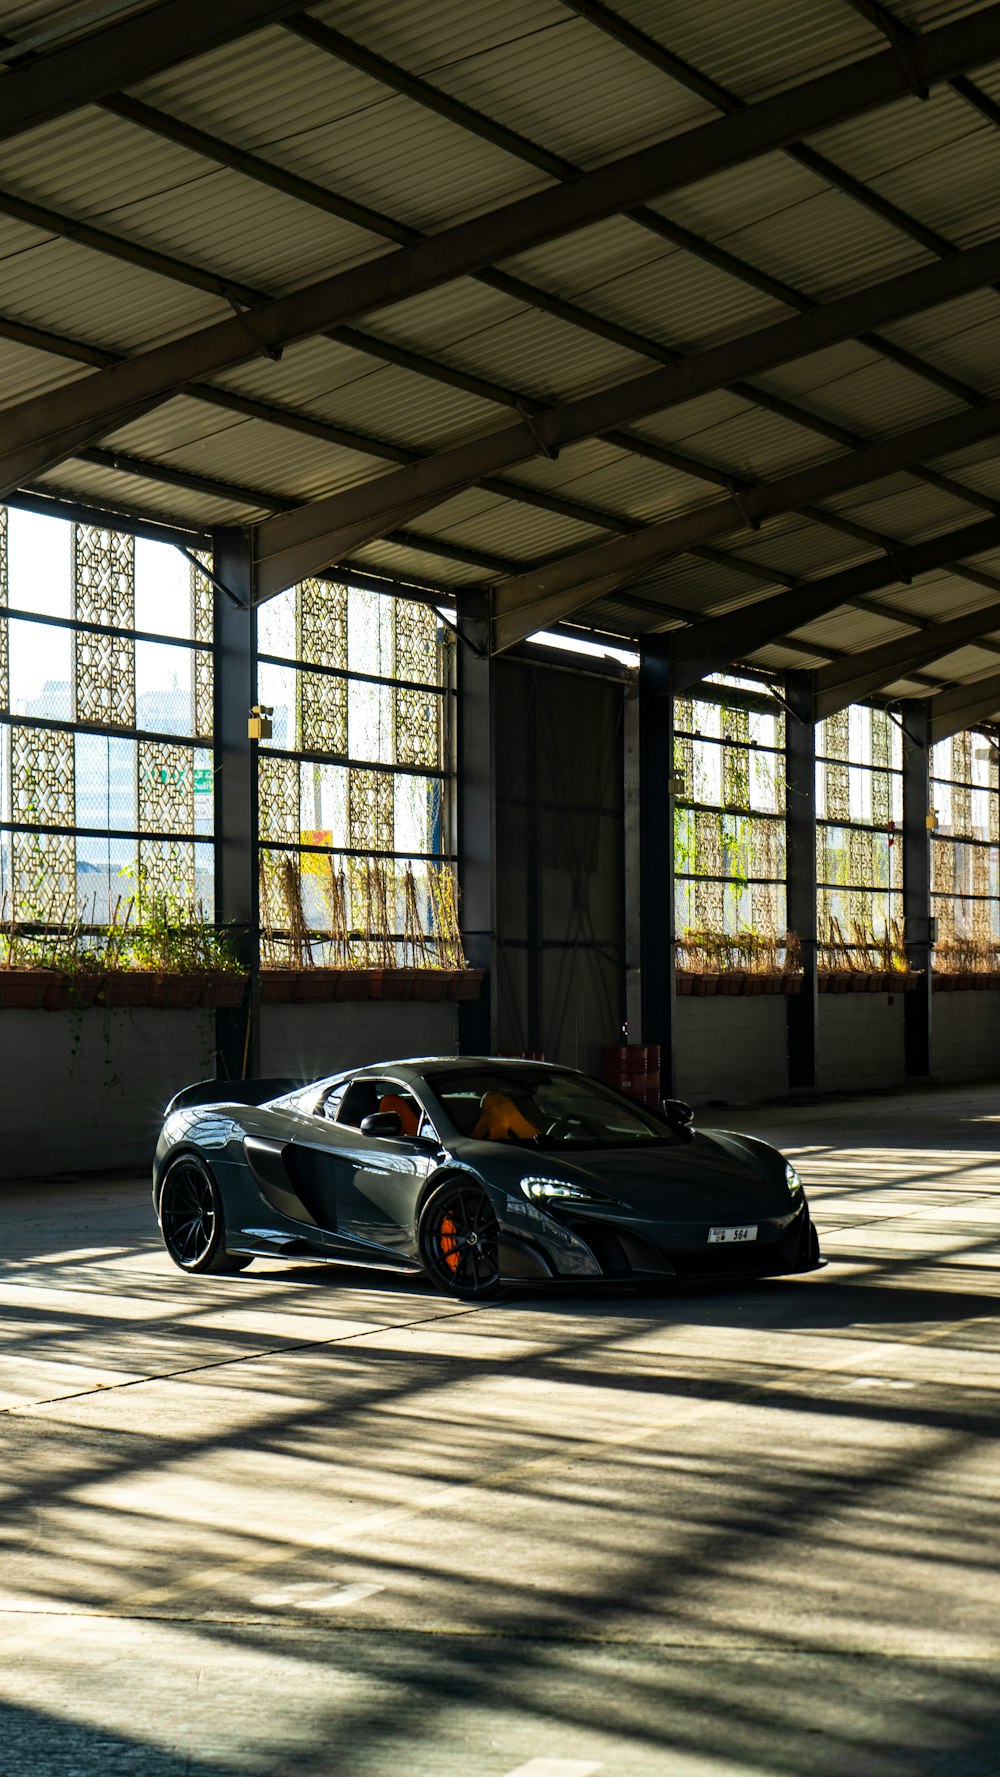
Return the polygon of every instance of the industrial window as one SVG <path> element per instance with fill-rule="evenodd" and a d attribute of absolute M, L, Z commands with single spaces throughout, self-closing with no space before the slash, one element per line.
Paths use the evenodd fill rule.
<path fill-rule="evenodd" d="M 844 966 L 863 961 L 866 954 L 902 940 L 902 734 L 886 712 L 862 706 L 850 706 L 817 725 L 817 914 L 819 943 L 831 947 L 830 962 Z"/>
<path fill-rule="evenodd" d="M 982 735 L 966 731 L 936 745 L 931 750 L 931 800 L 937 820 L 931 841 L 932 907 L 938 926 L 937 960 L 959 966 L 992 965 L 1000 939 L 1000 784 L 997 749 Z"/>
<path fill-rule="evenodd" d="M 128 918 L 134 927 L 158 905 L 174 919 L 214 918 L 212 586 L 195 559 L 169 544 L 32 512 L 0 509 L 0 881 L 7 944 L 20 928 L 81 932 Z"/>
<path fill-rule="evenodd" d="M 780 708 L 766 710 L 764 685 L 756 686 L 756 698 L 763 707 L 745 707 L 739 698 L 753 699 L 745 681 L 733 682 L 733 704 L 689 698 L 675 700 L 675 920 L 681 962 L 713 955 L 723 962 L 755 963 L 761 954 L 773 960 L 774 947 L 785 939 L 786 921 L 784 716 Z M 724 698 L 726 680 L 720 679 L 719 696 Z"/>
<path fill-rule="evenodd" d="M 259 749 L 259 817 L 262 956 L 265 965 L 460 967 L 451 811 L 452 771 L 453 637 L 434 610 L 423 603 L 309 579 L 262 605 L 258 617 L 258 681 L 260 702 L 272 710 L 273 732 Z"/>

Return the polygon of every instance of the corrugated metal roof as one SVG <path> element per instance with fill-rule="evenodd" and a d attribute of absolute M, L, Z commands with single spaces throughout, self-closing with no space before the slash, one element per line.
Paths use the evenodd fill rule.
<path fill-rule="evenodd" d="M 66 364 L 48 353 L 0 339 L 0 387 L 9 401 L 25 399 L 56 386 L 63 386 L 67 381 Z"/>
<path fill-rule="evenodd" d="M 73 459 L 38 477 L 32 485 L 69 499 L 92 503 L 101 507 L 144 513 L 167 522 L 182 523 L 207 530 L 215 526 L 249 523 L 262 515 L 261 509 L 187 490 L 182 491 L 142 477 L 84 463 Z"/>
<path fill-rule="evenodd" d="M 275 26 L 138 85 L 134 93 L 144 101 L 258 153 L 279 149 L 278 161 L 357 202 L 373 206 L 418 229 L 433 230 L 551 183 L 550 179 L 494 145 L 471 136 L 463 129 Z"/>
<path fill-rule="evenodd" d="M 968 647 L 941 656 L 933 662 L 929 669 L 937 677 L 947 680 L 965 681 L 972 680 L 997 671 L 997 654 L 982 648 Z"/>
<path fill-rule="evenodd" d="M 623 13 L 645 32 L 749 102 L 863 56 L 882 46 L 880 36 L 850 8 L 824 0 L 769 0 L 765 7 L 756 0 L 726 0 L 724 28 L 720 28 L 720 13 L 702 0 L 618 0 Z"/>
<path fill-rule="evenodd" d="M 297 415 L 419 453 L 450 448 L 512 423 L 510 398 L 560 403 L 644 372 L 662 347 L 691 352 L 784 319 L 790 307 L 754 285 L 755 271 L 822 301 L 932 260 L 928 249 L 782 153 L 772 153 L 670 195 L 660 213 L 746 263 L 726 270 L 620 216 L 511 257 L 504 269 L 596 317 L 593 331 L 465 278 L 363 319 L 372 351 L 321 338 L 220 371 L 217 383 L 288 412 L 282 427 L 178 395 L 103 440 L 193 482 L 187 489 L 73 459 L 45 479 L 84 498 L 116 500 L 193 523 L 246 522 L 263 507 L 198 490 L 210 480 L 286 501 L 311 500 L 392 472 L 384 453 L 294 430 Z M 0 216 L 0 312 L 127 355 L 232 313 L 222 292 L 191 287 L 199 275 L 282 292 L 394 249 L 376 228 L 359 227 L 92 106 L 0 145 L 0 186 L 187 264 L 169 277 Z M 167 70 L 135 89 L 144 102 L 412 228 L 435 231 L 552 182 L 514 142 L 504 148 L 277 25 Z M 322 0 L 311 15 L 545 150 L 587 168 L 718 115 L 717 108 L 556 0 L 397 0 Z M 511 470 L 523 487 L 595 509 L 592 523 L 472 487 L 413 520 L 429 547 L 374 542 L 357 553 L 374 568 L 457 587 L 490 577 L 474 557 L 533 564 L 600 538 L 599 509 L 640 524 L 717 501 L 717 483 L 592 439 Z M 823 425 L 878 438 L 961 408 L 961 398 L 853 341 L 762 374 L 761 391 L 798 404 L 800 421 L 721 390 L 633 423 L 639 438 L 699 457 L 714 472 L 767 479 L 838 453 Z M 815 137 L 816 148 L 962 246 L 994 233 L 1000 133 L 947 87 L 923 104 L 912 95 Z M 625 18 L 748 102 L 885 48 L 885 36 L 843 0 L 728 0 L 724 20 L 701 0 L 615 0 Z M 650 566 L 632 586 L 588 608 L 587 619 L 638 630 L 671 620 L 668 611 L 719 612 L 766 597 L 785 577 L 826 574 L 865 558 L 871 547 L 793 512 L 720 539 L 714 559 L 686 556 Z M 984 393 L 1000 390 L 1000 297 L 985 290 L 885 327 L 886 338 Z M 829 501 L 829 510 L 909 542 L 974 518 L 982 508 L 902 474 Z M 974 605 L 981 592 L 944 573 L 886 593 L 885 608 L 825 618 L 830 648 L 899 629 L 893 608 L 930 616 Z M 7 405 L 86 373 L 70 359 L 0 340 L 0 401 Z M 938 465 L 973 490 L 1000 501 L 1000 454 L 987 441 Z M 85 15 L 79 6 L 10 0 L 2 25 L 13 33 Z M 897 15 L 919 30 L 979 9 L 950 0 L 896 0 Z M 377 338 L 430 359 L 429 374 L 378 358 Z M 455 376 L 497 383 L 498 399 L 453 385 Z M 975 74 L 983 88 L 1000 96 L 1000 65 Z M 635 334 L 635 348 L 600 336 L 603 323 Z M 809 661 L 793 642 L 767 658 Z M 434 554 L 434 537 L 469 562 Z"/>
<path fill-rule="evenodd" d="M 68 0 L 53 5 L 52 0 L 5 0 L 2 18 L 3 33 L 26 50 L 29 44 L 35 45 L 33 53 L 39 54 L 48 49 L 70 43 L 80 32 L 94 29 L 96 24 L 113 22 L 151 9 L 157 0 L 104 0 L 99 6 L 96 0 Z"/>
<path fill-rule="evenodd" d="M 73 242 L 47 237 L 35 230 L 33 243 L 0 259 L 0 278 L 3 290 L 3 311 L 7 316 L 41 328 L 87 340 L 91 344 L 128 355 L 222 318 L 222 305 L 219 297 L 177 286 L 145 270 L 100 257 Z M 66 381 L 75 373 L 67 366 Z"/>
<path fill-rule="evenodd" d="M 809 624 L 800 626 L 792 632 L 792 638 L 822 648 L 828 647 L 835 653 L 859 653 L 910 633 L 910 626 L 864 608 L 850 607 Z"/>
<path fill-rule="evenodd" d="M 487 8 L 450 5 L 429 9 L 406 4 L 346 6 L 336 0 L 312 12 L 348 37 L 359 37 L 387 58 L 421 74 L 458 99 L 566 159 L 589 167 L 714 116 L 714 109 L 636 59 L 634 55 L 561 7 L 503 8 L 506 27 L 502 41 L 490 41 L 491 28 L 474 44 L 470 39 L 470 23 L 483 20 Z M 553 86 L 558 83 L 558 106 L 553 105 Z"/>

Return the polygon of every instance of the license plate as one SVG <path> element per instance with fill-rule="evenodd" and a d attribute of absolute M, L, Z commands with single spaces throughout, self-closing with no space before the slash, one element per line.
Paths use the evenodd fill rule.
<path fill-rule="evenodd" d="M 709 1229 L 708 1239 L 709 1243 L 736 1243 L 756 1240 L 758 1230 L 756 1224 L 748 1226 L 720 1227 L 713 1227 Z"/>

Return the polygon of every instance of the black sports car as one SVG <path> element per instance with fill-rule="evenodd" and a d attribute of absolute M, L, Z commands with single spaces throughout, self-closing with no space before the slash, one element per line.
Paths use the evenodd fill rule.
<path fill-rule="evenodd" d="M 657 1112 L 576 1071 L 546 1064 L 485 1058 L 403 1060 L 364 1067 L 304 1086 L 281 1080 L 200 1084 L 178 1093 L 169 1106 L 154 1160 L 153 1195 L 166 1250 L 180 1268 L 193 1272 L 240 1271 L 256 1256 L 308 1258 L 427 1274 L 440 1289 L 465 1298 L 490 1297 L 506 1283 L 774 1275 L 812 1270 L 820 1263 L 818 1243 L 799 1177 L 778 1151 L 752 1137 L 720 1131 L 694 1132 L 690 1107 L 669 1099 Z"/>

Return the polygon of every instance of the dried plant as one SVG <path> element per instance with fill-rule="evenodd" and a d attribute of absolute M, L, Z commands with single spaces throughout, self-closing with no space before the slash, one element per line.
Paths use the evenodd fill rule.
<path fill-rule="evenodd" d="M 909 973 L 911 968 L 905 945 L 903 924 L 891 919 L 882 930 L 876 930 L 872 921 L 866 918 L 853 918 L 846 933 L 839 920 L 831 916 L 827 936 L 818 942 L 817 965 L 820 971 L 827 973 L 846 971 L 857 973 Z"/>
<path fill-rule="evenodd" d="M 690 930 L 676 942 L 677 967 L 687 973 L 713 974 L 736 970 L 754 974 L 796 974 L 801 968 L 801 945 L 797 935 L 787 931 L 782 935 L 744 931 L 729 934 L 707 930 Z"/>
<path fill-rule="evenodd" d="M 455 875 L 450 866 L 444 865 L 431 872 L 429 879 L 435 940 L 437 948 L 439 966 L 460 970 L 467 967 L 462 944 L 459 915 L 459 892 Z"/>
<path fill-rule="evenodd" d="M 328 965 L 337 968 L 403 967 L 458 970 L 465 969 L 458 914 L 458 893 L 453 870 L 449 865 L 430 867 L 425 886 L 408 862 L 404 867 L 386 859 L 350 858 L 340 865 L 330 853 L 324 871 L 318 871 L 325 914 L 322 924 L 310 925 L 305 908 L 301 868 L 294 857 L 263 852 L 260 863 L 260 931 L 262 964 L 266 968 Z"/>
<path fill-rule="evenodd" d="M 956 936 L 937 943 L 934 948 L 933 964 L 935 971 L 944 974 L 991 974 L 1000 972 L 1000 941 L 975 937 L 964 937 Z"/>

